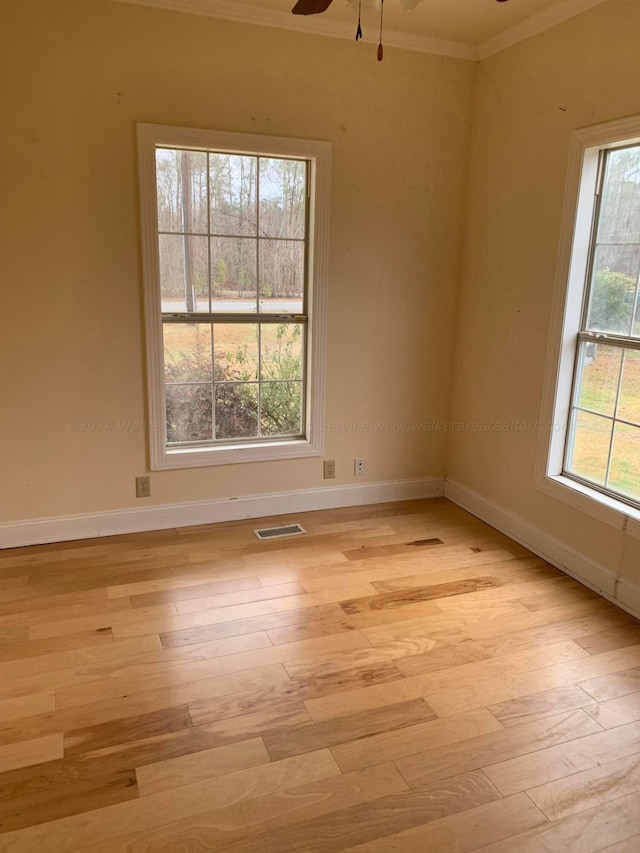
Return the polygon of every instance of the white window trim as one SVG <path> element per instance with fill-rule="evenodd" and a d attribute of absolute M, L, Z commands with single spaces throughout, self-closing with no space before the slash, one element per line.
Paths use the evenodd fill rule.
<path fill-rule="evenodd" d="M 565 443 L 569 416 L 578 331 L 580 324 L 594 208 L 599 152 L 605 148 L 640 141 L 640 115 L 579 130 L 573 133 L 571 140 L 549 342 L 534 484 L 541 491 L 635 537 L 640 539 L 640 511 L 624 502 L 581 484 L 562 474 Z"/>
<path fill-rule="evenodd" d="M 147 365 L 150 470 L 159 470 L 321 456 L 323 451 L 323 418 L 325 367 L 326 308 L 329 259 L 329 218 L 331 171 L 331 143 L 320 141 L 224 132 L 150 124 L 138 124 L 138 142 Z M 311 165 L 309 221 L 309 248 L 312 264 L 309 273 L 308 361 L 306 391 L 306 421 L 304 438 L 248 444 L 179 448 L 167 448 L 165 441 L 165 425 L 162 326 L 160 297 L 155 172 L 155 147 L 160 146 L 216 150 L 267 156 L 279 155 L 309 160 Z"/>

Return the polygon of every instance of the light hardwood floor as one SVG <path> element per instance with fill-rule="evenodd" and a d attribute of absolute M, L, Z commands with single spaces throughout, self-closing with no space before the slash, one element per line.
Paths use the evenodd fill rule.
<path fill-rule="evenodd" d="M 435 499 L 0 551 L 0 850 L 15 853 L 286 853 L 290 851 L 369 853 L 463 853 L 640 851 L 640 623 L 444 499 Z M 297 520 L 309 531 L 304 537 L 260 543 L 252 528 Z"/>

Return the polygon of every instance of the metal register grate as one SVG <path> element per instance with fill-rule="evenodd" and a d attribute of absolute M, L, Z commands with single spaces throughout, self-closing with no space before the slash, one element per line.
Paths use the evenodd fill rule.
<path fill-rule="evenodd" d="M 299 535 L 306 533 L 306 530 L 298 523 L 292 525 L 269 528 L 266 528 L 254 530 L 256 537 L 261 540 L 269 540 L 278 538 L 282 538 Z"/>

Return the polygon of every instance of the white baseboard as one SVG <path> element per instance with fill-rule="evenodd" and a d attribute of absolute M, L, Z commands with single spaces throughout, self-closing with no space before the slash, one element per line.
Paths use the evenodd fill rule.
<path fill-rule="evenodd" d="M 475 492 L 453 481 L 447 480 L 445 484 L 445 497 L 511 538 L 635 617 L 640 619 L 640 587 L 582 553 L 571 548 L 522 519 Z"/>
<path fill-rule="evenodd" d="M 25 520 L 0 524 L 0 548 L 7 548 L 104 536 L 237 520 L 309 511 L 442 496 L 444 492 L 444 477 L 426 477 L 424 478 L 386 481 L 343 486 L 334 486 L 285 492 L 278 492 L 239 497 L 75 515 Z"/>

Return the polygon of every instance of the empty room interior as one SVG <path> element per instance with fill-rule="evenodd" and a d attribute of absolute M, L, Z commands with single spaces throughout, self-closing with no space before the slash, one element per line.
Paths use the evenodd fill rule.
<path fill-rule="evenodd" d="M 1 473 L 0 478 L 0 853 L 467 853 L 640 853 L 640 2 L 634 0 L 134 0 L 0 0 Z"/>

